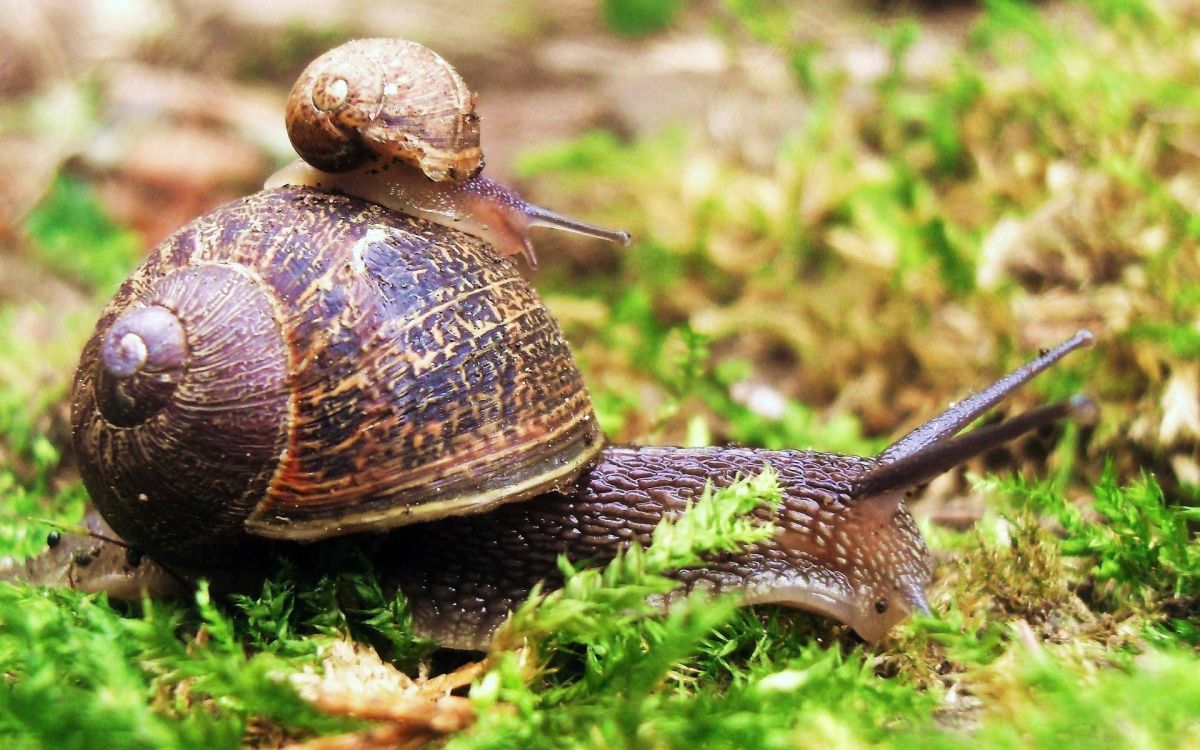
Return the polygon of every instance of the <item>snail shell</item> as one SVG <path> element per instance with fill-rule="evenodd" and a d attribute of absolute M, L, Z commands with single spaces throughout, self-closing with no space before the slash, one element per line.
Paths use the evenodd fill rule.
<path fill-rule="evenodd" d="M 300 159 L 276 172 L 263 186 L 268 190 L 286 185 L 314 187 L 354 195 L 404 213 L 472 233 L 489 242 L 504 254 L 522 254 L 533 268 L 538 264 L 528 229 L 534 226 L 549 227 L 628 245 L 629 233 L 583 222 L 528 203 L 515 192 L 478 174 L 483 165 L 479 144 L 479 122 L 474 113 L 475 99 L 452 67 L 437 54 L 413 42 L 380 38 L 350 42 L 321 56 L 302 73 L 289 98 L 285 124 Z"/>
<path fill-rule="evenodd" d="M 374 161 L 397 159 L 420 169 L 429 179 L 439 182 L 465 180 L 477 174 L 483 166 L 476 98 L 457 73 L 443 58 L 418 43 L 396 39 L 364 39 L 346 43 L 317 58 L 303 72 L 292 90 L 287 106 L 288 135 L 298 154 L 308 163 L 326 172 L 343 172 L 360 168 Z"/>
<path fill-rule="evenodd" d="M 161 562 L 192 566 L 235 551 L 247 535 L 306 540 L 483 510 L 559 487 L 573 480 L 603 446 L 585 387 L 556 323 L 512 264 L 469 235 L 404 217 L 354 198 L 287 187 L 227 204 L 178 231 L 138 268 L 108 306 L 82 356 L 73 396 L 73 427 L 84 482 L 102 514 L 120 536 Z"/>

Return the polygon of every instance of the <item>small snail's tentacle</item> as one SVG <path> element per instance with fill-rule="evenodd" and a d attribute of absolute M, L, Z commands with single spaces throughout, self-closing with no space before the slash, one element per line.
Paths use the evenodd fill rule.
<path fill-rule="evenodd" d="M 369 168 L 336 174 L 324 172 L 298 160 L 282 168 L 267 180 L 265 187 L 271 189 L 285 185 L 306 186 L 353 195 L 402 213 L 470 233 L 492 244 L 500 254 L 511 255 L 522 254 L 534 268 L 538 265 L 528 230 L 534 226 L 549 227 L 610 241 L 627 247 L 630 237 L 628 232 L 601 227 L 567 217 L 528 203 L 510 188 L 481 176 L 461 182 L 436 183 L 401 165 Z"/>
<path fill-rule="evenodd" d="M 922 451 L 934 444 L 952 436 L 1030 380 L 1074 350 L 1092 345 L 1096 337 L 1089 330 L 1081 330 L 1069 339 L 979 391 L 956 403 L 942 413 L 918 427 L 892 444 L 876 457 L 881 464 L 890 463 Z"/>
<path fill-rule="evenodd" d="M 42 553 L 22 562 L 0 567 L 0 581 L 20 581 L 31 585 L 68 587 L 89 593 L 103 592 L 117 599 L 137 599 L 144 595 L 157 596 L 171 596 L 185 591 L 185 583 L 179 576 L 143 555 L 118 538 L 98 514 L 94 512 L 87 515 L 78 527 L 68 527 L 51 531 L 47 537 L 46 549 Z"/>
<path fill-rule="evenodd" d="M 608 241 L 627 248 L 632 240 L 629 231 L 608 228 L 581 221 L 531 204 L 526 204 L 522 212 L 527 218 L 530 226 L 538 226 L 552 228 Z"/>

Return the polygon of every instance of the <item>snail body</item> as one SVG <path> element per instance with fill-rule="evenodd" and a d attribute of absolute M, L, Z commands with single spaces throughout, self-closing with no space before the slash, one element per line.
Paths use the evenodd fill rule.
<path fill-rule="evenodd" d="M 720 488 L 769 466 L 778 476 L 783 502 L 775 513 L 760 507 L 755 516 L 776 526 L 774 537 L 736 553 L 722 553 L 698 567 L 675 572 L 685 588 L 735 595 L 742 604 L 778 604 L 816 613 L 849 625 L 861 638 L 876 642 L 912 613 L 930 614 L 925 591 L 932 578 L 932 560 L 903 499 L 912 489 L 969 458 L 1023 434 L 1068 417 L 1090 424 L 1097 416 L 1097 405 L 1085 395 L 1037 408 L 995 425 L 952 437 L 996 401 L 1069 352 L 1092 341 L 1091 333 L 1084 331 L 922 425 L 871 459 L 814 451 L 731 448 L 609 447 L 571 487 L 477 516 L 443 519 L 421 527 L 396 530 L 381 544 L 382 571 L 408 598 L 416 629 L 446 646 L 483 650 L 504 619 L 540 585 L 552 588 L 560 581 L 559 555 L 577 564 L 603 564 L 632 542 L 647 543 L 657 522 L 682 511 L 700 496 L 708 482 Z"/>
<path fill-rule="evenodd" d="M 537 267 L 537 261 L 529 229 L 536 226 L 552 228 L 610 241 L 626 247 L 631 238 L 626 231 L 609 229 L 580 221 L 528 203 L 513 190 L 480 175 L 461 182 L 433 182 L 414 170 L 402 167 L 390 169 L 376 166 L 342 173 L 323 172 L 301 160 L 297 160 L 275 173 L 265 184 L 266 190 L 287 185 L 312 187 L 356 196 L 399 212 L 463 231 L 483 239 L 504 255 L 522 254 L 531 267 Z"/>
<path fill-rule="evenodd" d="M 875 497 L 851 499 L 853 480 L 872 467 L 871 459 L 808 451 L 777 451 L 726 447 L 701 449 L 610 447 L 569 492 L 552 493 L 481 516 L 448 519 L 390 535 L 380 546 L 389 563 L 380 567 L 387 580 L 406 594 L 417 630 L 449 647 L 482 650 L 510 612 L 523 602 L 538 583 L 553 589 L 561 580 L 557 562 L 560 554 L 576 564 L 603 564 L 633 541 L 648 545 L 655 524 L 699 499 L 708 481 L 720 487 L 769 467 L 777 473 L 784 501 L 777 514 L 761 508 L 755 516 L 777 527 L 774 538 L 734 554 L 721 554 L 702 566 L 675 572 L 685 588 L 737 595 L 743 604 L 780 604 L 830 617 L 851 626 L 864 640 L 877 641 L 912 612 L 930 613 L 924 592 L 932 577 L 932 563 L 918 529 L 902 501 L 903 491 L 890 491 Z"/>

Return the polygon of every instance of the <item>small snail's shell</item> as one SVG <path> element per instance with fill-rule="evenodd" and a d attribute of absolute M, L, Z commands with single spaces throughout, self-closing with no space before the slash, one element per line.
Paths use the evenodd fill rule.
<path fill-rule="evenodd" d="M 587 394 L 558 326 L 510 262 L 470 235 L 404 217 L 363 201 L 299 187 L 255 194 L 201 217 L 166 240 L 128 280 L 104 313 L 82 357 L 73 397 L 73 426 L 83 479 L 98 508 L 120 536 L 165 563 L 203 564 L 232 551 L 246 534 L 292 539 L 313 539 L 486 509 L 561 486 L 575 477 L 603 446 Z"/>
<path fill-rule="evenodd" d="M 286 117 L 289 136 L 296 151 L 308 163 L 326 172 L 345 172 L 378 160 L 398 159 L 416 167 L 434 181 L 461 181 L 476 175 L 483 165 L 475 97 L 452 67 L 437 54 L 419 44 L 399 39 L 365 39 L 349 42 L 320 56 L 304 70 L 289 97 Z"/>

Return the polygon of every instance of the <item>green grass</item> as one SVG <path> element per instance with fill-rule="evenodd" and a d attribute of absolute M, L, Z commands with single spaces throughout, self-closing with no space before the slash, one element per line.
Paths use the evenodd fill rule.
<path fill-rule="evenodd" d="M 595 264 L 548 245 L 535 281 L 568 333 L 612 441 L 810 447 L 868 455 L 950 401 L 1082 325 L 1099 333 L 1099 347 L 1074 356 L 1015 400 L 1014 409 L 1086 390 L 1103 405 L 1098 425 L 1047 434 L 971 466 L 974 481 L 930 490 L 935 500 L 968 493 L 983 519 L 964 530 L 921 521 L 938 566 L 930 596 L 937 615 L 904 624 L 884 645 L 866 646 L 841 626 L 772 607 L 738 610 L 728 601 L 678 596 L 664 615 L 644 603 L 675 585 L 663 574 L 707 551 L 745 544 L 769 531 L 744 520 L 745 510 L 776 496 L 770 476 L 707 497 L 681 520 L 603 569 L 563 568 L 567 586 L 521 607 L 469 690 L 480 723 L 448 742 L 450 747 L 1096 747 L 1184 747 L 1200 743 L 1200 544 L 1195 535 L 1199 436 L 1173 417 L 1195 401 L 1200 305 L 1200 100 L 1194 6 L 1096 0 L 1053 7 L 990 1 L 950 64 L 920 77 L 906 67 L 927 30 L 915 19 L 877 32 L 890 64 L 880 79 L 857 85 L 836 68 L 834 55 L 778 1 L 728 0 L 705 23 L 734 56 L 764 44 L 779 54 L 804 112 L 768 164 L 749 165 L 687 124 L 630 142 L 600 131 L 524 156 L 518 171 L 529 193 L 635 232 L 636 244 Z M 302 560 L 283 560 L 255 594 L 126 605 L 91 596 L 0 584 L 0 739 L 5 747 L 238 747 L 347 731 L 364 725 L 323 714 L 297 697 L 285 676 L 318 667 L 329 644 L 351 638 L 413 674 L 446 658 L 413 634 L 406 602 L 388 595 L 365 555 L 351 544 L 333 544 Z M 0 299 L 0 555 L 24 556 L 39 549 L 51 524 L 74 522 L 86 501 L 70 457 L 64 406 L 77 354 L 97 312 L 141 251 L 132 233 L 108 220 L 86 180 L 62 175 L 26 225 L 25 258 L 93 300 L 87 316 Z M 625 34 L 649 34 L 707 10 L 679 2 L 609 2 L 607 24 Z M 325 36 L 301 30 L 286 44 L 305 50 Z"/>

